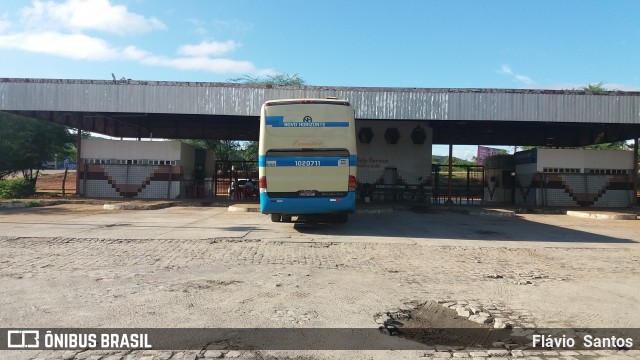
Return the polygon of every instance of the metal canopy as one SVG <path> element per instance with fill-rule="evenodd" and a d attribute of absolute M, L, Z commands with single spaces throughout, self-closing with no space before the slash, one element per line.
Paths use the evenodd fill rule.
<path fill-rule="evenodd" d="M 430 89 L 396 88 L 308 87 L 282 87 L 254 86 L 224 83 L 204 83 L 31 79 L 0 79 L 0 110 L 116 137 L 186 139 L 258 140 L 259 107 L 267 100 L 286 98 L 314 98 L 335 97 L 349 100 L 354 106 L 357 120 L 372 120 L 384 122 L 391 128 L 396 121 L 416 121 L 433 127 L 433 144 L 548 146 L 578 146 L 640 138 L 640 92 L 601 92 L 501 89 Z"/>

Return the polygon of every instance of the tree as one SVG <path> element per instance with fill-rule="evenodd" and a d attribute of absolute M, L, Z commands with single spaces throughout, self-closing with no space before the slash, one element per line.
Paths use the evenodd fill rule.
<path fill-rule="evenodd" d="M 250 142 L 245 142 L 244 146 L 241 151 L 241 156 L 244 161 L 257 161 L 258 157 L 258 151 L 259 143 L 255 141 L 248 141 Z"/>
<path fill-rule="evenodd" d="M 579 90 L 592 93 L 595 92 L 613 91 L 617 91 L 617 89 L 608 89 L 604 86 L 606 82 L 603 81 L 596 83 L 595 84 L 591 83 L 581 86 L 576 89 L 575 87 L 574 90 Z"/>
<path fill-rule="evenodd" d="M 181 141 L 198 149 L 209 150 L 213 151 L 216 155 L 216 160 L 233 161 L 239 161 L 243 160 L 241 145 L 239 141 L 225 140 L 181 140 Z"/>
<path fill-rule="evenodd" d="M 252 77 L 248 75 L 244 75 L 243 77 L 237 78 L 228 79 L 228 81 L 238 83 L 254 85 L 281 86 L 302 86 L 306 85 L 305 80 L 297 74 L 292 75 L 284 73 L 284 74 L 269 75 L 265 78 L 256 77 Z"/>
<path fill-rule="evenodd" d="M 31 183 L 35 192 L 35 183 L 42 167 L 43 162 L 53 157 L 64 157 L 71 149 L 76 139 L 64 126 L 6 113 L 0 113 L 0 135 L 0 178 L 16 172 L 22 172 L 23 177 Z"/>

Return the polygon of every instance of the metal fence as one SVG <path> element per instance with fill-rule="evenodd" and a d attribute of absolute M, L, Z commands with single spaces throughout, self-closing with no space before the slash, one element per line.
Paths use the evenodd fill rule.
<path fill-rule="evenodd" d="M 258 184 L 258 161 L 229 161 L 217 160 L 215 166 L 213 184 L 211 193 L 212 197 L 219 199 L 228 199 L 258 202 L 257 192 L 253 191 L 245 190 L 244 185 L 249 178 L 257 188 Z M 238 191 L 231 191 L 231 182 L 236 181 Z"/>
<path fill-rule="evenodd" d="M 432 198 L 433 204 L 445 204 L 450 203 L 464 205 L 481 205 L 484 197 L 484 167 L 480 166 L 471 166 L 467 165 L 461 166 L 452 166 L 451 183 L 449 179 L 448 165 L 442 164 L 432 164 L 432 181 L 433 185 Z"/>

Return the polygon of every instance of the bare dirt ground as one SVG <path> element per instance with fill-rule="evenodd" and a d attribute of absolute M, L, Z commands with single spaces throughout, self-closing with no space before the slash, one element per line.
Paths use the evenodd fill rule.
<path fill-rule="evenodd" d="M 378 328 L 384 316 L 412 311 L 433 323 L 452 326 L 455 306 L 473 305 L 520 328 L 637 328 L 640 323 L 640 286 L 640 228 L 637 221 L 597 221 L 558 215 L 526 214 L 516 218 L 497 218 L 437 212 L 422 214 L 400 211 L 383 215 L 355 214 L 347 224 L 304 223 L 271 223 L 268 217 L 257 213 L 233 213 L 217 207 L 178 207 L 147 211 L 108 211 L 93 205 L 62 205 L 39 208 L 0 210 L 0 322 L 4 327 L 177 328 Z M 195 351 L 19 351 L 0 353 L 0 357 L 23 359 L 39 358 L 116 359 L 277 358 L 385 359 L 389 358 L 526 356 L 532 358 L 618 358 L 639 357 L 637 351 L 544 351 L 526 353 L 526 349 L 485 350 L 470 348 L 433 347 L 426 350 L 375 350 L 306 351 L 246 350 L 239 339 L 229 340 Z"/>
<path fill-rule="evenodd" d="M 43 170 L 40 174 L 36 183 L 37 192 L 42 193 L 46 193 L 50 195 L 55 194 L 62 194 L 62 188 L 64 176 L 64 170 Z M 65 194 L 74 194 L 76 189 L 76 170 L 69 170 L 65 182 Z"/>

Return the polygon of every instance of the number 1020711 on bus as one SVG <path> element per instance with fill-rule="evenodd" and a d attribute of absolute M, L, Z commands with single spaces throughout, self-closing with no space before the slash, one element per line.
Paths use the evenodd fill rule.
<path fill-rule="evenodd" d="M 321 166 L 321 162 L 318 160 L 306 161 L 296 160 L 295 162 L 295 166 Z"/>

